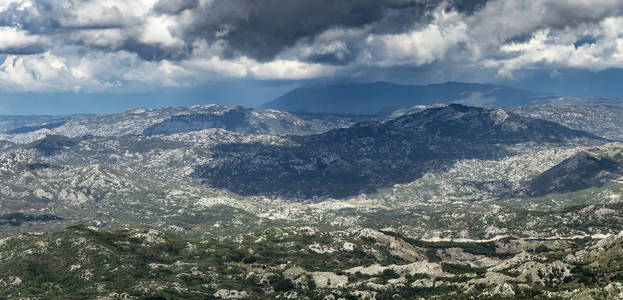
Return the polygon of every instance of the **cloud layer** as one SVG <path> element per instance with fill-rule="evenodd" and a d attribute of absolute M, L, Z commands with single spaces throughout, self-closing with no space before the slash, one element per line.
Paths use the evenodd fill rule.
<path fill-rule="evenodd" d="M 355 76 L 364 77 L 369 70 L 416 69 L 436 64 L 440 68 L 482 71 L 510 79 L 520 70 L 570 68 L 597 70 L 623 67 L 623 3 L 619 0 L 457 0 L 453 1 L 431 0 L 257 0 L 5 0 L 0 3 L 0 91 L 94 90 L 148 86 L 188 86 L 230 78 L 261 80 L 281 79 L 290 80 Z"/>

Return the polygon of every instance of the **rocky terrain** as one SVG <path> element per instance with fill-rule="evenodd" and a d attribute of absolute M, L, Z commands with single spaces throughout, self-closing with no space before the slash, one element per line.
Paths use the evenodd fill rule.
<path fill-rule="evenodd" d="M 0 296 L 12 298 L 23 297 L 61 297 L 69 293 L 96 298 L 212 298 L 243 299 L 252 298 L 321 299 L 470 298 L 581 298 L 595 299 L 618 298 L 623 292 L 621 258 L 623 234 L 608 235 L 596 240 L 582 238 L 552 239 L 526 239 L 509 237 L 493 241 L 435 242 L 406 238 L 389 228 L 382 230 L 356 228 L 340 231 L 319 231 L 310 227 L 278 227 L 250 233 L 200 241 L 186 239 L 181 236 L 157 230 L 123 229 L 111 232 L 92 227 L 74 226 L 50 235 L 29 233 L 0 240 Z"/>
<path fill-rule="evenodd" d="M 500 109 L 470 107 L 456 104 L 433 108 L 384 122 L 362 122 L 348 128 L 333 130 L 322 134 L 296 137 L 290 137 L 295 145 L 282 146 L 245 144 L 229 144 L 215 147 L 215 159 L 210 163 L 198 166 L 192 176 L 200 178 L 209 185 L 226 188 L 241 194 L 276 195 L 295 198 L 328 197 L 345 197 L 372 192 L 378 188 L 395 184 L 412 182 L 434 165 L 438 168 L 444 168 L 459 159 L 496 159 L 508 155 L 505 146 L 523 143 L 548 144 L 562 145 L 571 143 L 582 145 L 601 143 L 603 139 L 585 132 L 570 129 L 553 122 L 521 117 Z"/>
<path fill-rule="evenodd" d="M 519 107 L 514 107 L 510 109 L 512 111 L 523 116 L 531 117 L 548 120 L 562 124 L 570 128 L 586 131 L 607 138 L 620 141 L 623 140 L 623 107 L 611 102 L 607 104 L 600 104 L 588 106 L 584 105 L 550 105 Z"/>
<path fill-rule="evenodd" d="M 609 144 L 601 148 L 593 149 L 582 151 L 567 159 L 531 180 L 525 191 L 526 194 L 535 195 L 544 195 L 552 193 L 570 192 L 602 185 L 619 178 L 623 175 L 623 152 L 622 144 Z"/>
<path fill-rule="evenodd" d="M 76 115 L 60 117 L 8 117 L 0 116 L 0 128 L 4 129 L 0 134 L 0 140 L 5 140 L 17 143 L 28 143 L 42 138 L 48 135 L 60 135 L 72 138 L 88 135 L 107 137 L 115 137 L 127 135 L 166 135 L 189 132 L 205 129 L 220 128 L 235 132 L 258 134 L 306 134 L 319 133 L 336 128 L 348 127 L 357 121 L 372 118 L 364 116 L 309 114 L 301 113 L 302 118 L 295 114 L 273 110 L 258 110 L 240 107 L 231 107 L 219 105 L 185 107 L 171 107 L 150 110 L 142 109 L 132 109 L 119 114 L 101 115 Z"/>
<path fill-rule="evenodd" d="M 319 299 L 472 298 L 554 298 L 599 299 L 623 297 L 623 281 L 620 251 L 623 244 L 623 180 L 623 148 L 601 123 L 590 107 L 583 112 L 596 126 L 566 126 L 554 118 L 540 119 L 514 108 L 508 110 L 452 104 L 387 111 L 376 116 L 277 111 L 218 106 L 127 111 L 116 115 L 89 115 L 12 120 L 3 130 L 0 151 L 0 298 L 61 298 L 65 295 L 97 299 L 140 298 Z M 551 109 L 543 105 L 534 111 Z"/>

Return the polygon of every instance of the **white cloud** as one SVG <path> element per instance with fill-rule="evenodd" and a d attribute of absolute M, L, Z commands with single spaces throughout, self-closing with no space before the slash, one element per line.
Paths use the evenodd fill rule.
<path fill-rule="evenodd" d="M 306 63 L 294 60 L 275 60 L 270 62 L 256 64 L 249 69 L 255 78 L 262 79 L 305 79 L 321 77 L 332 75 L 338 67 L 323 65 L 322 64 Z"/>
<path fill-rule="evenodd" d="M 30 47 L 37 46 L 41 42 L 42 38 L 38 36 L 29 35 L 26 31 L 13 27 L 3 26 L 5 27 L 0 27 L 0 53 L 7 51 L 15 51 L 20 49 L 24 49 Z"/>
<path fill-rule="evenodd" d="M 123 29 L 113 28 L 106 28 L 108 29 L 90 30 L 83 30 L 71 32 L 67 37 L 67 39 L 75 43 L 79 43 L 83 44 L 87 47 L 97 47 L 115 49 L 119 49 L 127 37 L 127 33 Z"/>
<path fill-rule="evenodd" d="M 336 62 L 346 61 L 350 55 L 356 55 L 363 42 L 369 34 L 371 29 L 368 25 L 363 27 L 351 29 L 339 28 L 332 28 L 321 33 L 312 39 L 307 39 L 299 41 L 296 45 L 285 50 L 279 55 L 279 59 L 288 60 L 298 59 L 307 60 L 322 56 L 332 56 Z"/>
<path fill-rule="evenodd" d="M 623 69 L 623 17 L 610 17 L 605 19 L 591 30 L 581 30 L 567 29 L 560 31 L 554 31 L 547 29 L 536 32 L 527 42 L 513 42 L 502 45 L 500 51 L 508 54 L 509 58 L 495 59 L 489 59 L 484 62 L 484 66 L 497 68 L 500 76 L 512 77 L 513 72 L 525 68 L 534 68 L 546 65 L 557 67 L 582 68 L 596 71 L 614 67 Z M 594 41 L 578 45 L 574 44 L 587 33 L 594 33 Z"/>
<path fill-rule="evenodd" d="M 314 63 L 308 63 L 295 60 L 275 60 L 263 63 L 247 57 L 242 57 L 235 59 L 222 59 L 217 56 L 208 58 L 194 59 L 182 62 L 182 64 L 187 70 L 194 71 L 197 78 L 208 74 L 212 77 L 224 76 L 234 78 L 271 79 L 288 79 L 292 80 L 301 79 L 307 79 L 333 75 L 339 67 Z"/>
<path fill-rule="evenodd" d="M 367 44 L 371 47 L 369 58 L 372 63 L 382 66 L 411 65 L 421 65 L 443 59 L 450 50 L 458 45 L 462 42 L 466 42 L 469 38 L 467 24 L 464 23 L 462 15 L 455 11 L 446 11 L 444 7 L 440 7 L 435 13 L 431 23 L 422 28 L 399 34 L 375 35 L 370 35 L 367 39 Z"/>
<path fill-rule="evenodd" d="M 17 8 L 22 10 L 32 6 L 33 4 L 31 0 L 5 0 L 0 2 L 0 11 L 6 10 L 9 6 L 14 5 L 18 6 L 17 7 Z"/>
<path fill-rule="evenodd" d="M 66 66 L 63 58 L 57 57 L 49 53 L 33 56 L 21 56 L 9 55 L 0 66 L 0 80 L 5 87 L 11 89 L 21 88 L 27 90 L 66 89 L 71 89 L 74 87 L 66 85 L 65 80 L 69 74 L 69 70 Z"/>
<path fill-rule="evenodd" d="M 175 25 L 175 21 L 173 17 L 165 16 L 150 16 L 145 19 L 145 22 L 142 27 L 142 31 L 139 40 L 144 43 L 161 44 L 165 46 L 171 47 L 175 47 L 179 48 L 184 46 L 184 41 L 178 38 L 174 37 L 171 33 L 169 28 L 173 27 Z"/>

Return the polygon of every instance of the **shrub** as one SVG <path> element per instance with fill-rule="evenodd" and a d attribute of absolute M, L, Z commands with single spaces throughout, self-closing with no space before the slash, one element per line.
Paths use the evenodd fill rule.
<path fill-rule="evenodd" d="M 476 273 L 477 275 L 481 275 L 485 273 L 487 269 L 483 268 L 475 268 L 468 265 L 459 264 L 443 263 L 442 266 L 442 270 L 449 273 L 456 274 Z"/>
<path fill-rule="evenodd" d="M 278 280 L 273 284 L 273 286 L 274 290 L 277 292 L 282 292 L 289 291 L 293 289 L 294 289 L 294 285 L 290 279 L 282 278 Z"/>
<path fill-rule="evenodd" d="M 381 273 L 381 276 L 379 277 L 385 281 L 391 279 L 399 278 L 401 276 L 392 269 L 388 269 L 390 268 L 386 269 Z"/>

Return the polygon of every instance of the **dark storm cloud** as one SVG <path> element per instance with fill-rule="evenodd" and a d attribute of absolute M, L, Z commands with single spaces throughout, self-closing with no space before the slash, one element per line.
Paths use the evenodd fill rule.
<path fill-rule="evenodd" d="M 173 60 L 180 60 L 188 57 L 189 51 L 187 48 L 172 50 L 157 44 L 153 44 L 143 43 L 137 40 L 132 38 L 127 38 L 118 48 L 131 52 L 136 53 L 142 59 L 148 61 L 159 61 L 164 59 Z"/>
<path fill-rule="evenodd" d="M 118 7 L 97 12 L 108 17 L 95 16 L 84 21 L 77 21 L 77 16 L 88 13 L 79 11 L 78 6 L 87 2 L 76 0 L 33 0 L 31 6 L 24 10 L 17 1 L 0 13 L 0 26 L 17 27 L 31 34 L 44 35 L 53 35 L 67 43 L 90 46 L 100 50 L 108 47 L 110 51 L 124 50 L 136 53 L 145 60 L 171 59 L 176 60 L 187 58 L 195 41 L 213 42 L 217 40 L 225 41 L 225 57 L 247 56 L 260 61 L 270 61 L 279 53 L 301 40 L 310 39 L 331 28 L 359 28 L 371 24 L 370 33 L 376 34 L 405 32 L 417 22 L 425 22 L 427 13 L 445 2 L 441 0 L 303 0 L 216 0 L 201 6 L 198 0 L 159 0 L 152 8 L 153 13 L 175 16 L 187 11 L 180 23 L 170 29 L 175 36 L 182 38 L 186 46 L 179 48 L 165 47 L 159 44 L 143 42 L 129 28 L 142 20 L 123 18 L 124 14 Z M 108 29 L 122 29 L 120 36 L 121 41 L 111 45 L 92 45 L 87 38 L 67 38 L 61 35 L 79 31 L 99 31 Z M 336 64 L 344 64 L 357 56 L 355 51 L 337 58 L 332 53 L 312 55 L 305 61 Z M 467 13 L 483 5 L 484 0 L 456 0 L 450 2 L 451 6 Z M 347 41 L 354 51 L 359 48 L 360 41 Z"/>
<path fill-rule="evenodd" d="M 577 26 L 584 23 L 591 23 L 605 18 L 609 16 L 618 15 L 622 13 L 623 6 L 623 2 L 619 0 L 615 1 L 597 1 L 593 2 L 584 0 L 583 7 L 579 7 L 571 2 L 578 2 L 576 1 L 554 1 L 546 2 L 545 9 L 548 13 L 548 22 L 546 26 L 559 29 L 571 26 Z"/>
<path fill-rule="evenodd" d="M 94 12 L 99 15 L 90 16 L 74 7 L 81 1 L 69 1 L 39 0 L 32 2 L 32 6 L 24 9 L 17 3 L 10 4 L 4 11 L 0 12 L 0 26 L 18 28 L 34 35 L 45 36 L 53 36 L 53 40 L 57 42 L 61 41 L 65 44 L 71 44 L 85 46 L 95 49 L 107 51 L 116 51 L 123 50 L 135 53 L 145 61 L 155 61 L 165 59 L 179 60 L 187 57 L 189 53 L 188 47 L 174 49 L 155 43 L 140 42 L 131 29 L 132 25 L 136 25 L 141 20 L 130 20 L 124 17 L 120 9 L 116 7 Z M 155 5 L 154 10 L 169 14 L 178 13 L 183 10 L 196 7 L 198 0 L 161 0 Z M 88 37 L 109 29 L 120 29 L 119 41 L 108 45 L 89 44 Z M 2 47 L 0 42 L 0 53 L 9 54 L 33 54 L 40 53 L 51 47 L 41 43 L 20 47 Z M 83 38 L 71 37 L 72 33 L 83 32 Z M 79 16 L 85 19 L 79 20 Z"/>
<path fill-rule="evenodd" d="M 159 0 L 152 8 L 152 13 L 175 16 L 185 12 L 176 25 L 169 28 L 174 36 L 181 38 L 185 45 L 181 47 L 166 47 L 156 43 L 142 41 L 130 28 L 142 20 L 124 18 L 120 8 L 113 7 L 101 12 L 108 17 L 87 18 L 88 21 L 76 21 L 76 17 L 84 13 L 75 9 L 79 5 L 90 1 L 70 0 L 34 0 L 31 7 L 24 9 L 16 2 L 9 5 L 0 15 L 0 26 L 17 27 L 31 34 L 44 35 L 57 35 L 79 31 L 99 31 L 109 29 L 121 29 L 119 41 L 113 45 L 90 45 L 88 39 L 66 39 L 60 35 L 64 42 L 90 46 L 101 50 L 107 47 L 112 51 L 124 50 L 135 53 L 145 60 L 178 60 L 187 58 L 191 54 L 193 43 L 199 41 L 213 42 L 219 40 L 225 41 L 223 55 L 227 58 L 246 56 L 263 62 L 270 61 L 283 51 L 300 43 L 312 43 L 315 37 L 329 29 L 355 29 L 369 26 L 367 34 L 399 34 L 427 25 L 430 20 L 430 12 L 442 5 L 446 5 L 448 10 L 454 9 L 469 17 L 481 11 L 489 2 L 485 0 L 356 0 L 215 0 L 201 6 L 199 0 Z M 530 38 L 534 28 L 563 28 L 600 20 L 607 16 L 622 13 L 611 5 L 600 4 L 583 6 L 591 9 L 578 9 L 577 1 L 497 1 L 493 14 L 482 14 L 488 18 L 504 18 L 508 13 L 508 20 L 502 20 L 501 28 L 480 29 L 484 35 L 501 34 L 504 42 L 517 41 Z M 358 53 L 366 47 L 364 36 L 343 37 L 342 41 L 347 47 L 348 51 L 337 53 L 318 52 L 299 59 L 304 61 L 340 65 L 344 65 L 357 58 Z M 526 8 L 541 6 L 546 18 L 535 24 L 515 25 L 526 20 L 515 18 L 517 3 L 524 3 Z M 35 52 L 46 48 L 39 44 L 39 47 L 29 48 L 24 52 Z M 18 48 L 11 51 L 19 54 Z"/>
<path fill-rule="evenodd" d="M 27 31 L 32 34 L 53 34 L 75 30 L 109 29 L 110 28 L 122 28 L 127 25 L 127 21 L 120 17 L 122 13 L 117 9 L 113 8 L 101 13 L 110 16 L 104 19 L 100 18 L 96 21 L 92 21 L 85 23 L 79 23 L 75 22 L 77 12 L 72 10 L 73 6 L 62 1 L 46 0 L 33 1 L 31 6 L 26 9 L 22 8 L 19 3 L 11 3 L 6 10 L 0 12 L 0 26 L 16 27 Z"/>
<path fill-rule="evenodd" d="M 211 40 L 223 38 L 228 42 L 228 52 L 229 56 L 244 55 L 263 61 L 271 60 L 280 52 L 303 38 L 310 38 L 328 29 L 337 27 L 356 28 L 382 20 L 390 10 L 402 9 L 400 17 L 379 26 L 379 30 L 401 30 L 421 17 L 422 13 L 437 6 L 439 1 L 375 0 L 319 0 L 315 1 L 303 0 L 266 0 L 258 1 L 236 0 L 216 0 L 211 5 L 193 10 L 191 26 L 183 30 L 187 38 L 203 38 Z"/>
<path fill-rule="evenodd" d="M 5 10 L 0 13 L 0 26 L 17 27 L 34 34 L 49 33 L 61 27 L 59 19 L 63 17 L 66 13 L 64 10 L 55 10 L 53 5 L 51 5 L 45 2 L 34 2 L 32 8 L 28 9 L 21 9 L 19 3 L 11 3 Z"/>
<path fill-rule="evenodd" d="M 199 4 L 199 0 L 159 0 L 154 7 L 154 11 L 165 14 L 178 14 L 183 11 L 186 10 L 197 8 Z"/>
<path fill-rule="evenodd" d="M 19 55 L 26 55 L 37 54 L 45 52 L 47 49 L 46 45 L 40 44 L 31 44 L 33 45 L 17 46 L 9 46 L 7 47 L 0 45 L 0 54 Z"/>

